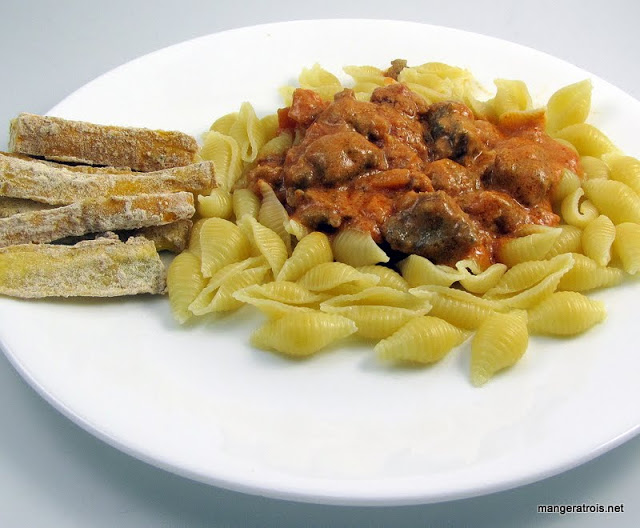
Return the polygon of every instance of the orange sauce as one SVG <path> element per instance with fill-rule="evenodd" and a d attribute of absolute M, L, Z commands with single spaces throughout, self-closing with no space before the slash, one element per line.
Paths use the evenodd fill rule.
<path fill-rule="evenodd" d="M 495 262 L 498 245 L 514 236 L 524 224 L 557 225 L 560 218 L 553 213 L 550 196 L 566 168 L 581 175 L 579 160 L 575 153 L 545 134 L 544 112 L 510 114 L 495 123 L 477 119 L 468 108 L 456 101 L 431 105 L 398 82 L 375 90 L 371 102 L 356 101 L 350 89 L 338 94 L 333 103 L 327 103 L 308 90 L 296 89 L 291 107 L 278 111 L 280 129 L 295 132 L 300 141 L 284 155 L 260 160 L 248 176 L 248 184 L 257 190 L 260 179 L 269 183 L 295 219 L 310 228 L 332 233 L 345 228 L 359 229 L 370 233 L 375 241 L 390 250 L 420 254 L 438 263 L 451 264 L 462 258 L 472 258 L 484 267 Z"/>

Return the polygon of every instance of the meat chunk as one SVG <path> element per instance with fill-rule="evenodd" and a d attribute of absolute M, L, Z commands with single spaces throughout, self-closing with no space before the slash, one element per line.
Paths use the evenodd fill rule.
<path fill-rule="evenodd" d="M 415 117 L 425 113 L 429 106 L 424 98 L 418 94 L 412 91 L 403 84 L 399 83 L 392 83 L 392 84 L 375 89 L 371 96 L 371 102 L 375 104 L 384 105 L 389 105 L 399 112 L 411 117 Z"/>
<path fill-rule="evenodd" d="M 417 193 L 403 200 L 398 205 L 397 212 L 390 216 L 382 227 L 383 237 L 393 249 L 404 253 L 421 255 L 436 263 L 452 264 L 464 257 L 479 240 L 480 234 L 470 218 L 451 197 L 441 190 L 433 193 Z"/>
<path fill-rule="evenodd" d="M 463 210 L 483 227 L 493 233 L 500 234 L 507 234 L 515 232 L 517 228 L 523 225 L 534 223 L 530 211 L 509 195 L 499 191 L 480 191 L 463 194 L 457 198 L 457 202 Z"/>
<path fill-rule="evenodd" d="M 494 162 L 483 178 L 483 182 L 487 188 L 501 189 L 525 205 L 534 205 L 546 196 L 552 183 L 547 173 L 547 167 L 544 161 L 544 151 L 536 147 L 536 143 L 529 141 L 523 141 L 519 138 L 513 138 L 506 141 L 497 149 Z"/>
<path fill-rule="evenodd" d="M 426 130 L 425 134 L 430 141 L 433 159 L 449 158 L 466 166 L 472 164 L 478 156 L 498 139 L 498 134 L 493 127 L 479 126 L 476 122 L 472 111 L 461 103 L 450 101 L 443 101 L 430 106 L 424 117 Z"/>
<path fill-rule="evenodd" d="M 450 195 L 458 195 L 464 192 L 472 191 L 477 189 L 479 184 L 477 176 L 463 166 L 449 159 L 446 158 L 432 162 L 428 166 L 426 172 L 426 176 L 430 179 L 434 189 L 443 191 Z"/>
<path fill-rule="evenodd" d="M 347 129 L 357 132 L 373 143 L 382 148 L 389 159 L 396 158 L 402 165 L 391 165 L 391 168 L 407 168 L 406 161 L 417 162 L 428 159 L 428 150 L 424 140 L 424 131 L 422 123 L 411 115 L 402 112 L 395 108 L 393 104 L 375 104 L 371 102 L 364 102 L 356 100 L 352 90 L 345 90 L 335 96 L 335 101 L 320 115 L 316 121 L 307 131 L 305 139 L 312 140 L 321 135 L 343 131 Z M 408 95 L 405 102 L 409 112 L 418 112 L 421 107 L 417 100 L 413 100 Z M 390 92 L 381 92 L 387 94 L 391 97 Z"/>
<path fill-rule="evenodd" d="M 559 178 L 559 173 L 564 165 L 555 162 L 552 156 L 553 151 L 545 148 L 541 143 L 522 137 L 513 137 L 501 143 L 496 150 L 493 165 L 488 168 L 483 177 L 483 183 L 487 188 L 500 189 L 507 193 L 523 204 L 529 206 L 537 204 L 546 199 L 551 188 Z"/>
<path fill-rule="evenodd" d="M 403 69 L 407 67 L 407 60 L 401 59 L 396 59 L 391 61 L 391 65 L 384 73 L 385 76 L 398 80 L 398 76 Z"/>
<path fill-rule="evenodd" d="M 390 170 L 365 174 L 354 181 L 354 188 L 366 191 L 378 191 L 382 190 L 393 191 L 399 191 L 403 190 L 421 192 L 434 190 L 430 180 L 424 173 L 405 169 L 392 169 Z"/>
<path fill-rule="evenodd" d="M 322 136 L 310 143 L 295 162 L 285 167 L 284 180 L 286 185 L 295 188 L 303 189 L 313 186 L 332 186 L 344 183 L 369 170 L 383 170 L 387 168 L 386 160 L 382 151 L 372 143 L 356 132 L 347 131 Z"/>
<path fill-rule="evenodd" d="M 469 134 L 472 129 L 473 115 L 470 109 L 460 103 L 447 101 L 432 104 L 425 116 L 427 131 L 433 143 L 432 148 L 436 159 L 445 158 L 456 159 L 460 158 L 466 154 L 469 146 Z"/>
<path fill-rule="evenodd" d="M 291 106 L 288 111 L 288 118 L 303 127 L 308 127 L 328 105 L 318 94 L 311 90 L 299 88 L 294 91 Z"/>

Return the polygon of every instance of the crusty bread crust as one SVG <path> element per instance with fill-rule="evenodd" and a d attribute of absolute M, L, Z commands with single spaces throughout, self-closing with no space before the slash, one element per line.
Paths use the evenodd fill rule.
<path fill-rule="evenodd" d="M 213 162 L 208 161 L 156 172 L 144 173 L 85 173 L 75 168 L 74 170 L 0 153 L 0 196 L 29 199 L 54 205 L 64 205 L 86 199 L 139 194 L 147 194 L 186 191 L 193 193 L 208 194 L 215 185 Z"/>
<path fill-rule="evenodd" d="M 141 128 L 109 126 L 26 113 L 22 113 L 10 123 L 10 149 L 14 152 L 56 161 L 129 168 L 136 171 L 148 172 L 186 165 L 193 163 L 198 147 L 197 141 L 193 137 L 181 132 L 156 130 Z"/>
<path fill-rule="evenodd" d="M 25 298 L 90 296 L 95 297 L 111 297 L 144 293 L 163 294 L 166 288 L 166 272 L 153 243 L 143 237 L 129 239 L 126 243 L 110 238 L 104 238 L 80 242 L 73 246 L 42 244 L 27 244 L 0 248 L 0 294 Z"/>
<path fill-rule="evenodd" d="M 143 227 L 161 225 L 191 218 L 195 212 L 193 194 L 186 192 L 152 195 L 120 196 L 73 203 L 66 206 L 17 214 L 0 220 L 0 247 L 18 244 L 50 242 L 67 237 L 97 232 L 135 229 Z"/>

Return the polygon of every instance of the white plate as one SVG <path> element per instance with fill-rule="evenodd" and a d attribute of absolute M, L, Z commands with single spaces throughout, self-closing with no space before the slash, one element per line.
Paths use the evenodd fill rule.
<path fill-rule="evenodd" d="M 306 361 L 294 362 L 248 347 L 248 336 L 261 319 L 247 309 L 229 317 L 180 328 L 173 322 L 166 298 L 66 301 L 23 301 L 0 298 L 0 338 L 5 352 L 27 381 L 55 406 L 82 427 L 129 454 L 176 473 L 219 486 L 267 496 L 337 504 L 395 504 L 432 502 L 477 495 L 517 486 L 561 472 L 586 461 L 632 437 L 640 425 L 640 399 L 637 310 L 640 287 L 632 283 L 594 295 L 607 303 L 609 319 L 583 337 L 569 340 L 534 339 L 519 365 L 477 390 L 468 383 L 468 343 L 433 367 L 418 370 L 390 369 L 377 363 L 368 345 L 333 350 Z M 401 56 L 413 64 L 439 60 L 468 68 L 487 84 L 496 77 L 525 79 L 540 104 L 560 86 L 588 77 L 594 81 L 594 123 L 604 129 L 624 151 L 638 156 L 636 126 L 640 119 L 640 103 L 605 82 L 569 64 L 536 51 L 491 38 L 438 27 L 391 21 L 351 20 L 282 23 L 229 31 L 186 42 L 137 59 L 91 82 L 52 109 L 51 114 L 106 123 L 177 129 L 199 136 L 217 116 L 237 109 L 243 101 L 252 101 L 260 114 L 270 113 L 280 105 L 276 88 L 294 80 L 301 68 L 317 62 L 337 73 L 344 64 L 385 64 Z"/>

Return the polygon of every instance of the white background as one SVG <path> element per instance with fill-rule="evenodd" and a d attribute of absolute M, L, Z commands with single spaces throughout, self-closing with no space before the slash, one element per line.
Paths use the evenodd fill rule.
<path fill-rule="evenodd" d="M 640 437 L 591 462 L 559 476 L 513 490 L 477 498 L 434 505 L 379 508 L 334 507 L 292 503 L 239 494 L 188 481 L 130 458 L 87 434 L 51 408 L 21 380 L 4 357 L 0 355 L 0 527 L 141 527 L 446 526 L 615 526 L 640 526 L 640 513 L 637 499 L 640 486 Z M 3 53 L 0 93 L 0 122 L 6 123 L 21 111 L 44 113 L 66 95 L 101 73 L 142 54 L 189 38 L 236 27 L 276 21 L 318 18 L 386 18 L 442 25 L 487 34 L 533 47 L 569 61 L 600 76 L 640 99 L 640 38 L 638 32 L 640 4 L 634 0 L 509 2 L 505 1 L 437 1 L 325 0 L 321 2 L 249 1 L 223 2 L 208 1 L 152 2 L 111 0 L 107 2 L 43 1 L 5 2 L 0 13 L 0 41 Z M 624 514 L 537 514 L 537 504 L 583 504 L 625 504 Z M 7 126 L 0 133 L 0 149 L 6 148 Z"/>

